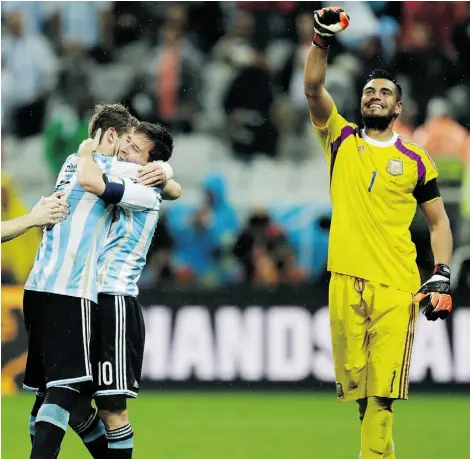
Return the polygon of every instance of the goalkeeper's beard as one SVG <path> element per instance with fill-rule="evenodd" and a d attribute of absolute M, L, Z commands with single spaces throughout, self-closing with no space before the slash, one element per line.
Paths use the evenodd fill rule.
<path fill-rule="evenodd" d="M 362 114 L 362 118 L 365 128 L 374 130 L 383 131 L 387 129 L 391 123 L 395 120 L 396 116 L 395 114 L 390 114 L 383 116 L 372 115 L 368 115 Z"/>

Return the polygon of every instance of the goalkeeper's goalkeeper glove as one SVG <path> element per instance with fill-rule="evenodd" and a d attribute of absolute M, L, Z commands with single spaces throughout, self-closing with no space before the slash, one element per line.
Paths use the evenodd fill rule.
<path fill-rule="evenodd" d="M 334 35 L 344 30 L 348 27 L 350 19 L 348 15 L 339 7 L 327 7 L 314 11 L 314 27 L 315 33 L 313 43 L 315 46 L 323 48 L 328 48 L 329 42 Z"/>
<path fill-rule="evenodd" d="M 414 298 L 414 301 L 418 302 L 420 306 L 424 306 L 423 313 L 427 319 L 433 321 L 437 320 L 438 318 L 445 319 L 452 312 L 452 299 L 450 295 L 450 267 L 444 264 L 439 264 L 435 266 L 433 276 L 421 286 Z"/>

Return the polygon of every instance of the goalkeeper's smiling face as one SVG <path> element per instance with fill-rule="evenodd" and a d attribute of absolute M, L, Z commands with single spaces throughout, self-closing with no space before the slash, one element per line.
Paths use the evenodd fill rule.
<path fill-rule="evenodd" d="M 366 127 L 372 129 L 385 130 L 398 116 L 402 110 L 402 103 L 398 98 L 397 90 L 395 84 L 391 81 L 386 79 L 378 78 L 369 81 L 364 87 L 361 99 L 361 114 Z"/>

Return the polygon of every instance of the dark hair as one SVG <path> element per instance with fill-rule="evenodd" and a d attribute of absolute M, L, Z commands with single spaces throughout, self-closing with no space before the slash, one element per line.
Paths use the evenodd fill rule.
<path fill-rule="evenodd" d="M 390 81 L 393 82 L 396 87 L 397 101 L 401 101 L 402 97 L 402 88 L 398 81 L 393 77 L 391 73 L 386 70 L 382 69 L 374 69 L 368 76 L 365 83 L 366 84 L 372 80 L 375 79 L 385 79 Z"/>
<path fill-rule="evenodd" d="M 103 134 L 110 128 L 114 128 L 119 136 L 121 135 L 133 127 L 137 127 L 139 123 L 137 119 L 130 114 L 126 107 L 120 104 L 97 104 L 95 107 L 94 113 L 90 121 L 89 126 L 88 133 L 90 137 L 94 137 L 98 129 L 101 128 Z"/>
<path fill-rule="evenodd" d="M 173 139 L 166 127 L 158 123 L 153 124 L 148 122 L 141 122 L 135 132 L 143 134 L 148 140 L 152 142 L 153 146 L 149 153 L 149 161 L 156 161 L 160 160 L 164 161 L 168 161 L 172 154 L 174 145 L 173 143 Z"/>

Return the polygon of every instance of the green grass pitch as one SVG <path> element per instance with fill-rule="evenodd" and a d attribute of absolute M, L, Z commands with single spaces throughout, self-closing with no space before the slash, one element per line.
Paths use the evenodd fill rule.
<path fill-rule="evenodd" d="M 359 451 L 359 423 L 355 403 L 337 404 L 334 394 L 316 393 L 249 393 L 143 392 L 136 401 L 129 402 L 131 420 L 135 433 L 135 446 L 134 459 L 357 459 Z M 394 436 L 397 459 L 470 459 L 470 400 L 466 396 L 412 394 L 409 401 L 395 403 Z M 33 399 L 31 395 L 23 395 L 2 398 L 2 459 L 23 459 L 29 456 L 28 418 Z M 89 455 L 73 432 L 67 431 L 59 459 L 86 459 Z"/>

